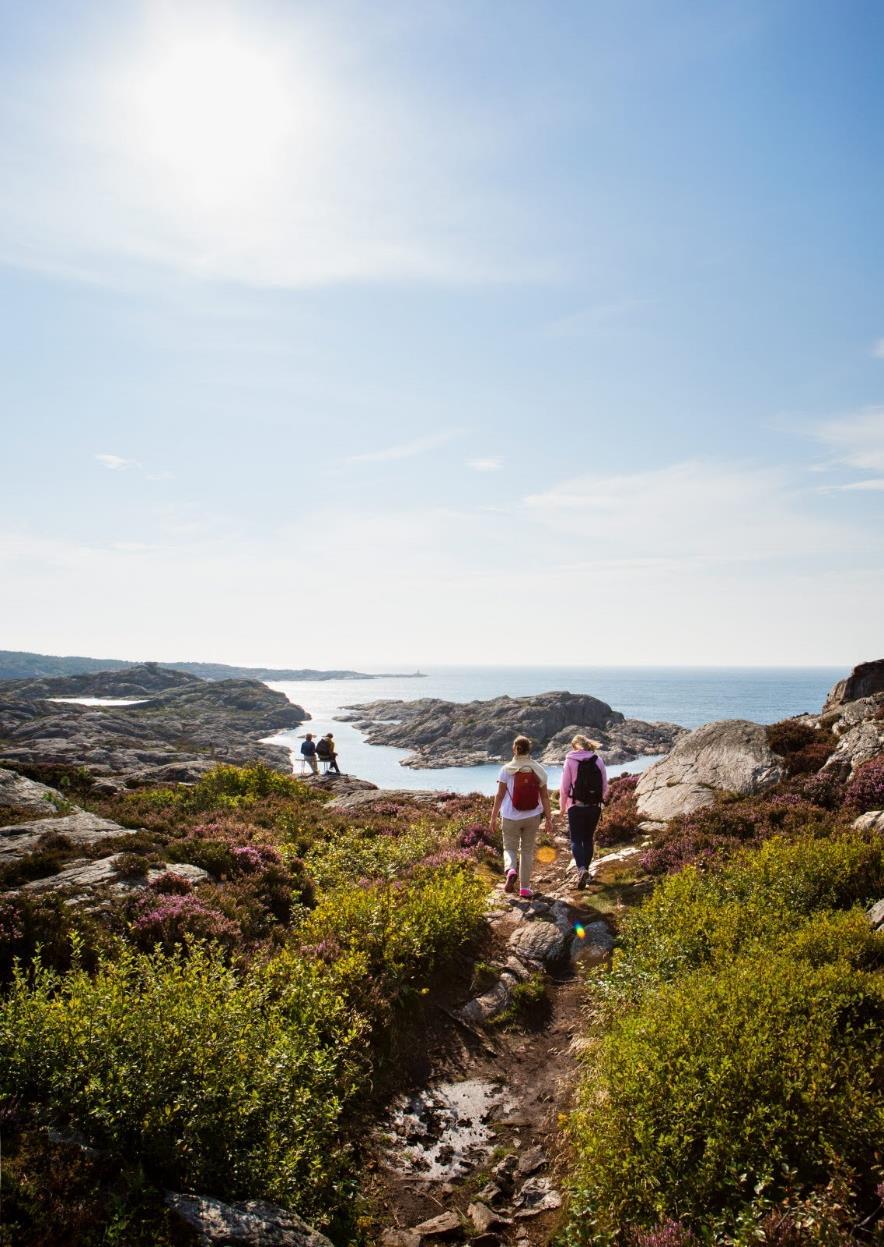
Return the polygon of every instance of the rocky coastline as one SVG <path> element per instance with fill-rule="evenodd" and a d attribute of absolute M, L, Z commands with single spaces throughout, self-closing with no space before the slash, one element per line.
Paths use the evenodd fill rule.
<path fill-rule="evenodd" d="M 496 763 L 509 757 L 513 736 L 523 733 L 533 739 L 536 755 L 544 764 L 562 763 L 575 733 L 582 732 L 599 741 L 607 760 L 613 764 L 625 763 L 642 756 L 667 753 L 687 729 L 675 724 L 628 719 L 606 703 L 589 695 L 555 691 L 516 699 L 508 696 L 462 704 L 429 697 L 413 701 L 381 700 L 347 707 L 336 719 L 349 722 L 365 733 L 368 743 L 412 750 L 402 765 L 416 769 L 471 766 Z"/>
<path fill-rule="evenodd" d="M 0 760 L 11 765 L 59 765 L 84 768 L 110 785 L 156 782 L 193 782 L 219 761 L 242 765 L 260 761 L 281 772 L 291 772 L 291 756 L 286 748 L 261 742 L 263 738 L 283 728 L 297 727 L 311 716 L 304 710 L 258 680 L 223 680 L 211 682 L 152 663 L 117 671 L 0 683 Z M 137 705 L 85 705 L 53 700 L 68 697 L 137 698 Z"/>

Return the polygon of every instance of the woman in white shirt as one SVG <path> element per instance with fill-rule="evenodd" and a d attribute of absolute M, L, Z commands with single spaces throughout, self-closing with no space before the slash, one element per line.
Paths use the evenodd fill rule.
<path fill-rule="evenodd" d="M 532 742 L 526 736 L 518 736 L 513 744 L 513 759 L 501 768 L 490 821 L 491 832 L 496 834 L 498 817 L 500 815 L 504 849 L 505 892 L 515 892 L 518 880 L 520 898 L 527 899 L 533 896 L 530 881 L 533 866 L 536 837 L 543 815 L 548 835 L 552 835 L 552 816 L 548 788 L 548 779 L 545 770 L 530 757 Z"/>

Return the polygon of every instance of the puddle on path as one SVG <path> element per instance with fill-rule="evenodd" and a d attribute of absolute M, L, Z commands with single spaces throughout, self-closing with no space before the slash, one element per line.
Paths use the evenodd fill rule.
<path fill-rule="evenodd" d="M 474 1079 L 440 1084 L 423 1091 L 400 1097 L 394 1104 L 384 1130 L 386 1161 L 394 1171 L 429 1180 L 447 1180 L 462 1176 L 487 1158 L 494 1146 L 493 1121 L 513 1110 L 514 1102 L 501 1084 Z"/>

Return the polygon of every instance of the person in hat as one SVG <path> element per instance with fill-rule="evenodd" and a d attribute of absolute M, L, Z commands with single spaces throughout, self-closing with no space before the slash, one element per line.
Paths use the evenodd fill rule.
<path fill-rule="evenodd" d="M 598 753 L 599 744 L 582 734 L 578 734 L 572 739 L 571 748 L 565 759 L 560 786 L 560 810 L 567 815 L 571 848 L 578 874 L 577 889 L 584 890 L 589 879 L 589 870 L 594 850 L 594 838 L 608 790 L 606 766 Z"/>
<path fill-rule="evenodd" d="M 319 771 L 317 756 L 317 750 L 313 733 L 307 733 L 300 749 L 303 762 L 309 765 L 314 775 L 318 775 Z"/>
<path fill-rule="evenodd" d="M 326 747 L 322 754 L 328 759 L 328 771 L 340 775 L 341 773 L 337 760 L 337 755 L 336 746 L 332 732 L 328 732 L 323 739 Z"/>

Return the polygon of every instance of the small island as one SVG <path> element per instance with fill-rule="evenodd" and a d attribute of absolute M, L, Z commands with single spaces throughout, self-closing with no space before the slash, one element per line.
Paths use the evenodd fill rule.
<path fill-rule="evenodd" d="M 607 760 L 613 764 L 625 763 L 642 756 L 665 754 L 687 730 L 677 724 L 629 719 L 598 698 L 562 690 L 516 698 L 505 696 L 489 700 L 458 703 L 431 698 L 408 701 L 389 699 L 345 707 L 347 713 L 336 718 L 351 723 L 364 732 L 369 743 L 413 750 L 402 765 L 416 769 L 471 766 L 495 763 L 509 757 L 513 737 L 523 732 L 533 740 L 537 757 L 546 764 L 562 763 L 575 733 L 582 732 L 599 741 Z"/>

